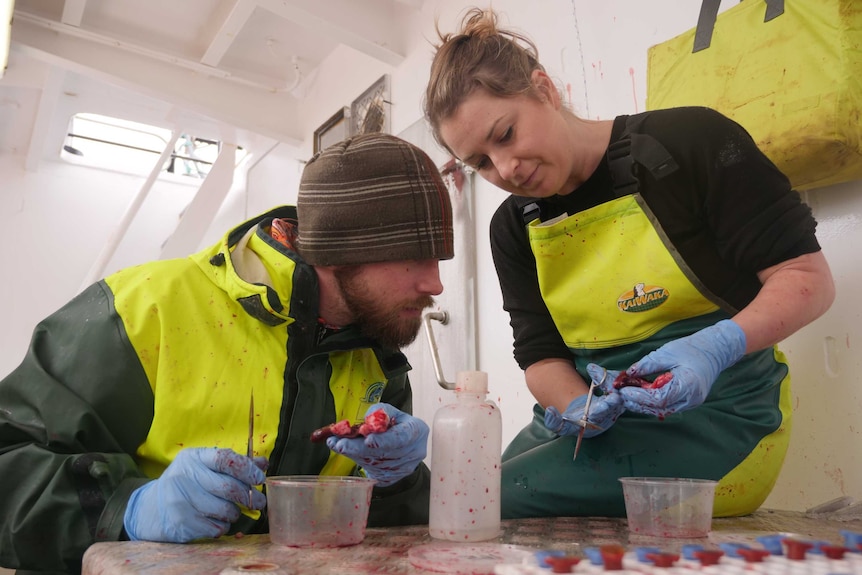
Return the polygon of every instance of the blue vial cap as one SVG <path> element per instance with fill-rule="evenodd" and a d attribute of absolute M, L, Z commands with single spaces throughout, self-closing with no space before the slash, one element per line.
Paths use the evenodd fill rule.
<path fill-rule="evenodd" d="M 759 536 L 755 538 L 763 547 L 773 555 L 781 556 L 783 553 L 782 541 L 785 537 L 777 534 L 773 535 Z"/>
<path fill-rule="evenodd" d="M 719 548 L 724 552 L 727 557 L 734 558 L 741 558 L 738 552 L 739 549 L 748 549 L 749 546 L 739 543 L 725 542 L 727 543 L 719 543 Z"/>
<path fill-rule="evenodd" d="M 698 559 L 694 556 L 694 552 L 704 550 L 704 546 L 699 544 L 686 544 L 682 546 L 681 550 L 682 558 L 693 561 Z"/>
<path fill-rule="evenodd" d="M 604 564 L 603 558 L 602 558 L 600 550 L 598 547 L 586 547 L 583 551 L 586 556 L 589 560 L 591 564 L 600 566 Z"/>
<path fill-rule="evenodd" d="M 813 547 L 807 551 L 812 554 L 824 555 L 823 546 L 831 546 L 831 542 L 819 540 L 821 541 L 810 541 Z"/>
<path fill-rule="evenodd" d="M 647 558 L 647 554 L 658 554 L 661 552 L 659 548 L 653 547 L 638 547 L 634 549 L 638 562 L 651 564 L 653 563 Z"/>
<path fill-rule="evenodd" d="M 844 546 L 853 552 L 860 553 L 861 551 L 859 545 L 862 545 L 862 533 L 859 533 L 846 530 L 842 530 L 838 533 L 844 538 Z"/>

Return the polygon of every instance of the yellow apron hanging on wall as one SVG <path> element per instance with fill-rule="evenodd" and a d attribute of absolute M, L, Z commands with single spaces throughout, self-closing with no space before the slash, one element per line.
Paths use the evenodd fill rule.
<path fill-rule="evenodd" d="M 720 0 L 703 0 L 698 26 L 648 50 L 647 110 L 693 105 L 710 106 L 732 118 L 748 130 L 761 149 L 789 178 L 796 189 L 804 190 L 862 178 L 862 2 L 855 0 L 746 0 L 716 16 Z"/>

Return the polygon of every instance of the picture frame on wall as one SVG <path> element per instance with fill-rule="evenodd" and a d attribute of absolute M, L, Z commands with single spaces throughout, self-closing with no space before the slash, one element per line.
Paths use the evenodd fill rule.
<path fill-rule="evenodd" d="M 351 103 L 350 110 L 350 135 L 356 135 L 375 132 L 390 133 L 391 100 L 390 93 L 390 78 L 389 74 L 384 74 Z"/>
<path fill-rule="evenodd" d="M 314 131 L 313 140 L 313 153 L 315 154 L 331 145 L 343 140 L 350 136 L 350 107 L 344 106 L 329 118 Z"/>

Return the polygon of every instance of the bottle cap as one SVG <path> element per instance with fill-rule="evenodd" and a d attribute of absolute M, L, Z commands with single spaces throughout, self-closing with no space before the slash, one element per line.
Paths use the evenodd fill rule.
<path fill-rule="evenodd" d="M 488 373 L 480 371 L 462 371 L 456 373 L 456 391 L 464 391 L 473 393 L 488 394 Z"/>

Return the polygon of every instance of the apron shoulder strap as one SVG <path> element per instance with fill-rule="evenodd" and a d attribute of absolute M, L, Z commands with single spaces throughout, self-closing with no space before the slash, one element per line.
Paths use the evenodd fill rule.
<path fill-rule="evenodd" d="M 639 185 L 636 164 L 647 169 L 656 179 L 660 179 L 672 173 L 678 169 L 678 165 L 670 154 L 658 140 L 651 136 L 638 131 L 644 115 L 640 114 L 626 118 L 626 125 L 620 137 L 609 145 L 607 152 L 607 158 L 614 186 L 615 198 L 636 193 Z"/>
<path fill-rule="evenodd" d="M 614 197 L 621 197 L 637 193 L 639 185 L 636 166 L 641 166 L 649 171 L 655 179 L 660 179 L 678 170 L 678 164 L 660 142 L 650 135 L 638 132 L 645 115 L 640 114 L 627 117 L 625 127 L 619 138 L 610 144 L 606 153 L 614 188 Z M 539 201 L 527 198 L 520 204 L 524 225 L 541 216 L 541 205 Z"/>
<path fill-rule="evenodd" d="M 520 205 L 524 225 L 526 225 L 537 218 L 541 219 L 541 206 L 537 200 L 530 199 L 528 202 Z"/>

